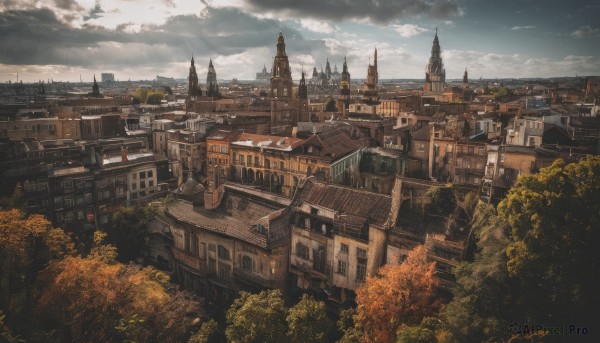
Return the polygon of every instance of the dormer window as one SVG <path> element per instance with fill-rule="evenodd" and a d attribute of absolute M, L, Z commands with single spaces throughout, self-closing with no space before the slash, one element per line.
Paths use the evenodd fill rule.
<path fill-rule="evenodd" d="M 308 148 L 308 153 L 312 153 L 313 152 L 313 148 L 314 147 L 310 146 Z"/>

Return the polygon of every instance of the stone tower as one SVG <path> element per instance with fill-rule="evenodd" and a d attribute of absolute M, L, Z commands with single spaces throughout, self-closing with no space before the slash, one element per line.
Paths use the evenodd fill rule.
<path fill-rule="evenodd" d="M 374 64 L 372 65 L 369 64 L 368 67 L 367 80 L 364 86 L 364 94 L 363 99 L 366 103 L 374 105 L 378 103 L 379 98 L 378 93 L 378 75 L 377 54 L 377 50 L 375 47 L 374 58 Z"/>
<path fill-rule="evenodd" d="M 99 96 L 100 95 L 99 86 L 96 79 L 95 74 L 94 76 L 92 90 L 92 91 L 91 95 L 95 96 Z"/>
<path fill-rule="evenodd" d="M 347 62 L 345 56 L 344 60 L 340 83 L 339 82 L 340 90 L 340 94 L 338 98 L 338 109 L 341 109 L 343 117 L 347 117 L 348 108 L 350 101 L 350 74 L 348 71 Z"/>
<path fill-rule="evenodd" d="M 424 90 L 426 94 L 440 94 L 443 92 L 445 83 L 445 71 L 442 60 L 441 55 L 441 50 L 437 33 L 437 27 L 436 32 L 432 46 L 431 55 L 429 62 L 426 67 L 426 77 L 424 86 Z"/>
<path fill-rule="evenodd" d="M 200 87 L 198 85 L 198 77 L 195 66 L 194 59 L 192 56 L 189 72 L 188 81 L 188 97 L 191 101 L 192 97 L 195 101 L 195 97 L 200 96 L 202 96 L 202 92 Z"/>
<path fill-rule="evenodd" d="M 274 59 L 272 68 L 271 89 L 271 98 L 292 97 L 292 87 L 293 83 L 288 58 L 285 51 L 285 44 L 283 35 L 280 31 L 277 46 L 277 54 Z"/>
<path fill-rule="evenodd" d="M 329 79 L 330 81 L 332 74 L 332 73 L 329 60 L 327 58 L 326 63 L 325 71 L 325 75 L 328 81 Z"/>
<path fill-rule="evenodd" d="M 285 49 L 285 44 L 283 35 L 280 31 L 277 42 L 277 53 L 274 58 L 272 70 L 272 75 L 270 84 L 271 88 L 270 92 L 271 104 L 271 133 L 280 133 L 289 127 L 289 129 L 297 123 L 297 110 L 298 99 L 293 97 L 292 90 L 293 84 L 289 62 Z"/>
<path fill-rule="evenodd" d="M 304 71 L 302 71 L 301 78 L 299 83 L 297 96 L 298 98 L 298 121 L 309 121 L 308 102 L 308 88 L 306 84 L 305 75 Z"/>
<path fill-rule="evenodd" d="M 206 83 L 207 90 L 206 95 L 210 97 L 217 97 L 219 94 L 216 72 L 212 62 L 212 59 L 210 59 L 208 69 Z"/>
<path fill-rule="evenodd" d="M 467 68 L 465 68 L 462 84 L 463 88 L 465 88 L 469 87 L 468 75 Z"/>

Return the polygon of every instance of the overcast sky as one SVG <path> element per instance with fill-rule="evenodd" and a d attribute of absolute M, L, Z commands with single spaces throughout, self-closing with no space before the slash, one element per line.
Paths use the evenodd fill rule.
<path fill-rule="evenodd" d="M 380 78 L 422 78 L 437 26 L 447 78 L 460 78 L 467 66 L 471 78 L 538 77 L 586 75 L 600 75 L 600 2 L 588 0 L 288 0 L 0 0 L 0 82 L 15 81 L 17 76 L 26 82 L 50 79 L 68 81 L 91 81 L 94 73 L 113 72 L 118 80 L 154 79 L 157 75 L 179 78 L 187 77 L 190 57 L 194 54 L 200 79 L 205 79 L 209 58 L 213 59 L 218 78 L 249 80 L 265 65 L 269 71 L 279 31 L 283 31 L 295 81 L 303 68 L 307 71 L 324 66 L 327 59 L 341 71 L 344 56 L 347 56 L 352 79 L 365 78 L 374 47 L 378 49 Z"/>

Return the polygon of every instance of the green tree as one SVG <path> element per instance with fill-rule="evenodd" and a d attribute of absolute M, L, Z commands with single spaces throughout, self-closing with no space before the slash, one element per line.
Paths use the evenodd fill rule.
<path fill-rule="evenodd" d="M 420 326 L 408 326 L 405 324 L 401 325 L 398 330 L 396 343 L 426 343 L 437 342 L 436 332 L 440 326 L 440 322 L 438 319 L 431 317 L 425 317 L 421 322 Z"/>
<path fill-rule="evenodd" d="M 106 230 L 108 234 L 108 240 L 117 247 L 121 261 L 129 261 L 141 257 L 141 251 L 145 245 L 147 234 L 146 225 L 155 218 L 157 210 L 150 205 L 145 207 L 123 207 L 113 214 L 113 218 L 112 225 Z"/>
<path fill-rule="evenodd" d="M 198 332 L 191 337 L 188 343 L 210 343 L 225 342 L 225 338 L 218 325 L 215 320 L 212 319 L 203 323 Z"/>
<path fill-rule="evenodd" d="M 591 323 L 589 315 L 600 301 L 596 288 L 599 283 L 600 265 L 597 250 L 600 243 L 600 155 L 575 164 L 567 164 L 560 159 L 538 173 L 522 176 L 498 207 L 499 216 L 508 224 L 510 232 L 510 241 L 507 247 L 507 266 L 508 272 L 521 292 L 515 300 L 515 305 L 523 311 L 524 320 L 543 322 L 570 322 Z"/>
<path fill-rule="evenodd" d="M 324 302 L 315 300 L 314 298 L 304 294 L 298 303 L 290 309 L 286 318 L 289 330 L 288 335 L 292 343 L 311 342 L 323 342 L 327 341 L 327 334 L 330 324 L 329 320 L 327 316 Z"/>
<path fill-rule="evenodd" d="M 334 99 L 330 99 L 327 103 L 326 105 L 325 112 L 336 112 L 337 110 L 336 103 Z"/>
<path fill-rule="evenodd" d="M 476 208 L 472 223 L 472 231 L 477 243 L 477 250 L 473 262 L 463 262 L 455 269 L 454 273 L 457 279 L 456 285 L 452 291 L 454 297 L 440 312 L 440 318 L 443 324 L 441 330 L 445 335 L 450 337 L 449 341 L 481 342 L 494 338 L 499 341 L 507 339 L 509 320 L 517 320 L 516 314 L 517 310 L 511 305 L 512 284 L 506 268 L 506 248 L 509 241 L 507 225 L 497 216 L 496 210 L 492 206 L 481 202 Z"/>
<path fill-rule="evenodd" d="M 226 314 L 227 321 L 226 336 L 230 342 L 243 343 L 283 342 L 286 338 L 287 325 L 285 320 L 287 312 L 284 303 L 281 292 L 278 290 L 263 291 L 258 294 L 253 294 L 246 292 L 240 292 L 240 297 L 235 300 Z"/>
<path fill-rule="evenodd" d="M 160 104 L 164 97 L 164 93 L 163 93 L 159 91 L 151 91 L 147 93 L 146 103 L 149 104 L 156 104 L 154 105 Z"/>
<path fill-rule="evenodd" d="M 142 87 L 137 89 L 134 95 L 134 99 L 137 99 L 138 102 L 144 104 L 145 104 L 148 97 L 149 92 L 148 88 L 146 88 Z"/>
<path fill-rule="evenodd" d="M 343 335 L 337 343 L 357 343 L 361 342 L 361 333 L 357 330 L 355 325 L 354 318 L 356 314 L 356 308 L 349 308 L 340 311 L 340 315 L 336 325 L 338 329 Z"/>

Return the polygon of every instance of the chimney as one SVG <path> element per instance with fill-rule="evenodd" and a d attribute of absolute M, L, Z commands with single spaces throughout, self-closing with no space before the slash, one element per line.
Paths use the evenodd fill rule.
<path fill-rule="evenodd" d="M 128 160 L 127 150 L 125 146 L 122 146 L 121 153 L 122 158 L 122 162 L 127 162 Z"/>

